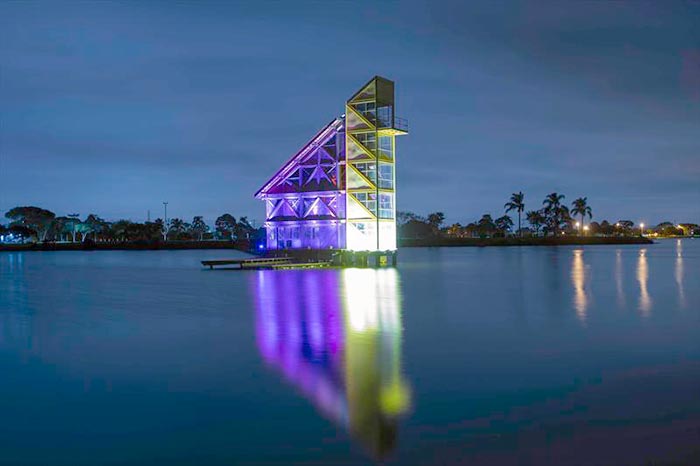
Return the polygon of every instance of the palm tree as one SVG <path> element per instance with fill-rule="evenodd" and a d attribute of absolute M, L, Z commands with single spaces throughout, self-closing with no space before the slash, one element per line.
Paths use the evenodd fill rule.
<path fill-rule="evenodd" d="M 545 217 L 541 210 L 535 211 L 530 211 L 526 213 L 526 218 L 530 225 L 535 228 L 536 235 L 538 235 L 540 227 L 545 223 Z"/>
<path fill-rule="evenodd" d="M 436 212 L 428 215 L 427 220 L 427 221 L 435 230 L 439 230 L 441 225 L 444 221 L 445 215 L 441 212 Z"/>
<path fill-rule="evenodd" d="M 561 202 L 565 197 L 565 195 L 554 192 L 547 196 L 543 202 L 546 210 L 553 210 L 558 208 L 561 206 Z"/>
<path fill-rule="evenodd" d="M 494 221 L 496 227 L 503 235 L 504 238 L 513 225 L 513 220 L 507 215 L 503 215 L 505 216 L 500 217 Z"/>
<path fill-rule="evenodd" d="M 549 227 L 553 232 L 556 237 L 557 235 L 563 218 L 565 213 L 568 213 L 568 209 L 560 203 L 565 197 L 564 195 L 553 192 L 547 196 L 543 202 L 544 208 L 544 213 Z"/>
<path fill-rule="evenodd" d="M 202 241 L 204 234 L 208 232 L 209 228 L 205 222 L 202 216 L 195 216 L 191 225 L 191 230 L 194 235 L 196 235 L 198 240 Z"/>
<path fill-rule="evenodd" d="M 507 213 L 513 210 L 516 210 L 518 214 L 518 231 L 520 236 L 522 236 L 521 225 L 521 214 L 524 210 L 525 205 L 524 202 L 524 194 L 521 192 L 511 194 L 510 202 L 504 204 L 505 212 Z"/>
<path fill-rule="evenodd" d="M 581 229 L 583 228 L 584 220 L 586 214 L 591 220 L 592 216 L 592 212 L 591 207 L 587 205 L 587 197 L 583 197 L 577 199 L 572 202 L 572 206 L 571 215 L 581 215 Z"/>
<path fill-rule="evenodd" d="M 484 238 L 485 237 L 490 237 L 493 232 L 496 228 L 493 220 L 490 214 L 484 214 L 477 224 L 478 231 L 480 237 Z"/>
<path fill-rule="evenodd" d="M 177 236 L 181 233 L 185 231 L 185 223 L 182 219 L 176 218 L 174 218 L 169 221 L 170 225 L 169 228 L 169 232 L 172 232 L 175 236 L 177 239 Z"/>

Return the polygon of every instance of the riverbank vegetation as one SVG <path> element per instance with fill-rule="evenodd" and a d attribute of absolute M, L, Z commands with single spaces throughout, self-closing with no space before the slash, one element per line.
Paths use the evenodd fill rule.
<path fill-rule="evenodd" d="M 434 212 L 424 217 L 410 212 L 398 212 L 397 217 L 400 245 L 472 245 L 565 244 L 601 244 L 626 242 L 628 238 L 674 237 L 700 235 L 700 227 L 693 223 L 674 223 L 666 221 L 655 226 L 637 225 L 631 220 L 622 219 L 615 221 L 604 220 L 594 221 L 594 212 L 586 197 L 575 198 L 568 207 L 565 195 L 554 192 L 546 196 L 538 208 L 526 210 L 525 195 L 521 192 L 512 194 L 509 200 L 504 205 L 504 214 L 495 218 L 491 213 L 482 214 L 481 218 L 465 225 L 458 223 L 444 225 L 445 215 L 441 212 Z M 510 215 L 510 212 L 517 214 L 517 229 Z"/>
<path fill-rule="evenodd" d="M 503 215 L 483 214 L 479 219 L 464 225 L 457 223 L 445 226 L 445 215 L 441 212 L 433 212 L 424 217 L 410 212 L 397 212 L 399 245 L 487 245 L 552 244 L 600 244 L 625 241 L 629 238 L 672 237 L 700 235 L 700 227 L 693 223 L 675 223 L 666 221 L 652 227 L 623 219 L 594 221 L 594 212 L 586 197 L 575 198 L 568 207 L 565 194 L 552 192 L 535 209 L 527 210 L 524 193 L 518 192 L 512 194 L 503 207 Z M 12 245 L 30 245 L 34 248 L 57 250 L 118 248 L 139 249 L 193 247 L 225 247 L 231 245 L 245 250 L 254 249 L 265 241 L 264 229 L 254 227 L 244 216 L 237 219 L 229 213 L 222 213 L 210 227 L 201 216 L 195 216 L 190 223 L 178 217 L 164 221 L 160 218 L 142 223 L 125 220 L 109 222 L 95 214 L 90 214 L 81 219 L 79 214 L 57 215 L 49 210 L 33 206 L 11 208 L 5 215 L 9 222 L 7 226 L 0 225 L 0 244 L 7 249 Z M 509 214 L 518 215 L 516 224 Z"/>
<path fill-rule="evenodd" d="M 156 245 L 176 247 L 180 244 L 200 242 L 229 242 L 243 244 L 253 244 L 261 233 L 244 216 L 237 219 L 227 212 L 217 218 L 213 227 L 208 226 L 202 216 L 195 216 L 190 223 L 180 218 L 173 218 L 165 222 L 160 218 L 142 223 L 123 220 L 109 222 L 94 214 L 90 214 L 81 220 L 78 214 L 59 216 L 48 210 L 33 206 L 11 208 L 4 216 L 10 221 L 7 227 L 0 225 L 0 244 L 17 244 L 40 243 L 54 249 L 75 249 L 76 246 L 56 246 L 73 244 L 97 248 L 113 247 L 118 245 L 135 244 L 137 248 L 147 245 Z"/>

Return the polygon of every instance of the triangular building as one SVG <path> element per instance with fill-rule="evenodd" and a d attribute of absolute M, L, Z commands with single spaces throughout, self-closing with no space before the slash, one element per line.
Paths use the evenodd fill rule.
<path fill-rule="evenodd" d="M 395 136 L 408 134 L 406 122 L 395 116 L 394 82 L 376 75 L 346 102 L 344 114 L 328 123 L 254 195 L 266 203 L 266 244 L 268 249 L 344 249 L 358 251 L 391 251 L 396 249 L 396 217 Z"/>

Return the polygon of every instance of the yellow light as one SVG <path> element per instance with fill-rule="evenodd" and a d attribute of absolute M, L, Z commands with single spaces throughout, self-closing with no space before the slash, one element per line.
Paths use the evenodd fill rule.
<path fill-rule="evenodd" d="M 380 403 L 383 412 L 389 415 L 394 416 L 401 414 L 407 410 L 410 404 L 410 400 L 411 396 L 409 387 L 400 380 L 393 380 L 389 386 L 380 388 Z"/>
<path fill-rule="evenodd" d="M 641 229 L 645 228 L 644 227 L 644 223 L 641 223 L 640 226 Z"/>
<path fill-rule="evenodd" d="M 589 226 L 587 225 L 583 227 L 584 231 L 588 231 L 589 230 Z"/>

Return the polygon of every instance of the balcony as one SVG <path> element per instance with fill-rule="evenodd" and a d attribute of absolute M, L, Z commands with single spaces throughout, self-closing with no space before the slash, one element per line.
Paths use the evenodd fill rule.
<path fill-rule="evenodd" d="M 408 120 L 404 118 L 396 117 L 394 119 L 394 123 L 393 128 L 403 132 L 407 133 L 409 129 Z"/>
<path fill-rule="evenodd" d="M 408 120 L 403 118 L 397 117 L 393 117 L 393 123 L 387 119 L 380 119 L 378 122 L 378 129 L 388 132 L 391 132 L 397 135 L 403 134 L 407 134 L 409 129 Z"/>

